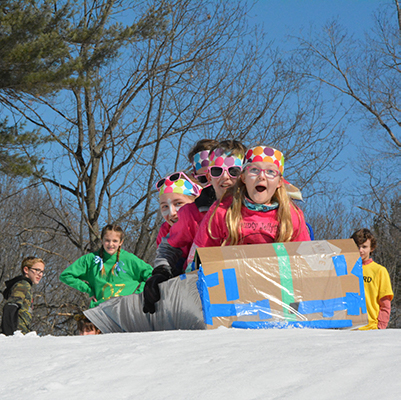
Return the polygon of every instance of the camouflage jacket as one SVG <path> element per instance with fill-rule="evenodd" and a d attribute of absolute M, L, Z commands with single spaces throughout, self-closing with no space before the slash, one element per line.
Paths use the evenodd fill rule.
<path fill-rule="evenodd" d="M 30 332 L 30 326 L 32 318 L 32 292 L 31 287 L 32 283 L 30 279 L 22 276 L 18 276 L 6 282 L 6 288 L 3 293 L 6 300 L 6 302 L 3 308 L 3 319 L 2 326 L 4 323 L 6 310 L 11 306 L 18 306 L 18 327 L 14 330 L 20 330 L 23 334 Z"/>

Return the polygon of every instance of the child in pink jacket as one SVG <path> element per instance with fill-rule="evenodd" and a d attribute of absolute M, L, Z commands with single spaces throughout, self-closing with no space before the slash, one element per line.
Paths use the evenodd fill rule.
<path fill-rule="evenodd" d="M 263 146 L 258 146 L 248 150 L 245 157 L 242 172 L 233 190 L 227 192 L 220 202 L 208 212 L 203 220 L 195 237 L 188 264 L 192 261 L 193 256 L 197 247 L 206 247 L 245 244 L 254 244 L 295 241 L 309 241 L 310 237 L 307 229 L 302 211 L 296 206 L 288 195 L 284 186 L 283 174 L 284 170 L 284 157 L 282 153 L 274 148 Z"/>
<path fill-rule="evenodd" d="M 194 155 L 194 170 L 196 178 L 205 177 L 210 185 L 205 187 L 200 195 L 193 203 L 183 206 L 178 213 L 178 220 L 171 228 L 167 236 L 163 238 L 157 250 L 152 277 L 148 279 L 144 292 L 145 302 L 143 312 L 155 313 L 155 304 L 160 298 L 158 284 L 184 272 L 185 264 L 182 269 L 177 269 L 177 261 L 182 257 L 187 258 L 197 231 L 203 218 L 216 199 L 221 197 L 229 187 L 233 186 L 240 175 L 242 162 L 246 149 L 241 143 L 235 140 L 225 140 L 212 147 L 209 152 L 203 150 Z"/>

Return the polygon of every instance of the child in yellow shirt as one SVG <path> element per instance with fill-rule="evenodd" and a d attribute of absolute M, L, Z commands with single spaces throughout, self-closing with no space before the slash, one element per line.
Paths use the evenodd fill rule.
<path fill-rule="evenodd" d="M 355 242 L 359 249 L 360 255 L 362 260 L 363 270 L 364 286 L 369 324 L 358 329 L 362 330 L 379 329 L 386 329 L 390 318 L 391 308 L 391 301 L 393 298 L 393 293 L 391 285 L 391 281 L 387 269 L 373 261 L 370 254 L 376 249 L 377 245 L 376 239 L 368 229 L 364 228 L 355 232 L 351 237 Z"/>

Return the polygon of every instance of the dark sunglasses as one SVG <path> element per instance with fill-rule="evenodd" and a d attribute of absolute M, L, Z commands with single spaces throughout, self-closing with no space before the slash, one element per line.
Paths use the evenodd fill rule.
<path fill-rule="evenodd" d="M 184 172 L 176 172 L 172 174 L 171 175 L 161 179 L 156 183 L 156 187 L 158 191 L 159 191 L 166 181 L 167 179 L 171 181 L 172 182 L 179 180 L 180 178 L 184 179 L 189 182 L 192 186 L 196 195 L 200 193 L 198 186 L 194 183 L 191 180 Z"/>
<path fill-rule="evenodd" d="M 242 168 L 238 166 L 226 167 L 224 167 L 214 166 L 209 168 L 209 172 L 212 178 L 218 178 L 226 171 L 230 177 L 235 178 L 239 177 L 242 171 Z"/>
<path fill-rule="evenodd" d="M 193 176 L 200 184 L 204 185 L 204 184 L 208 183 L 208 181 L 206 175 L 204 174 L 199 175 L 193 174 Z"/>

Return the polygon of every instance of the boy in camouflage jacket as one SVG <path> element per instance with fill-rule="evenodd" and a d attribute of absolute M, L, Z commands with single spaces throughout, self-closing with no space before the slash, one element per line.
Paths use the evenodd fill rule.
<path fill-rule="evenodd" d="M 6 288 L 3 293 L 6 302 L 3 308 L 3 313 L 1 327 L 1 331 L 6 335 L 11 335 L 18 330 L 25 334 L 31 331 L 30 325 L 32 318 L 32 294 L 31 285 L 39 283 L 44 273 L 45 265 L 42 259 L 34 257 L 26 257 L 21 264 L 21 271 L 22 275 L 16 277 L 6 282 Z"/>

